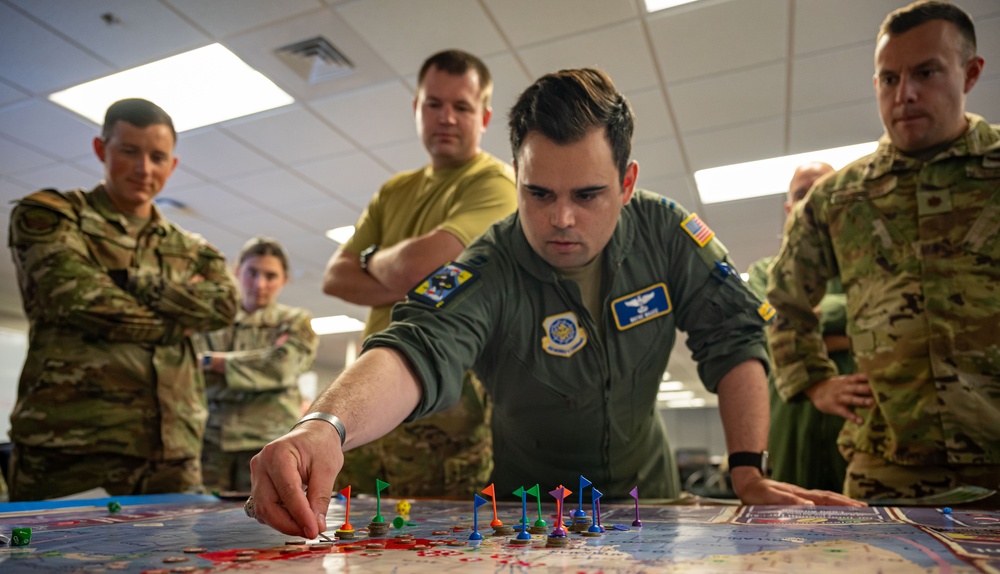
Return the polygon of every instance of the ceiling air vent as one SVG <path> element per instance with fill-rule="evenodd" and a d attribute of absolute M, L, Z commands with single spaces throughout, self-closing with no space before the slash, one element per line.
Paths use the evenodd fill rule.
<path fill-rule="evenodd" d="M 311 84 L 315 84 L 348 75 L 354 72 L 354 64 L 323 36 L 318 36 L 279 48 L 275 51 L 276 55 L 306 81 Z"/>

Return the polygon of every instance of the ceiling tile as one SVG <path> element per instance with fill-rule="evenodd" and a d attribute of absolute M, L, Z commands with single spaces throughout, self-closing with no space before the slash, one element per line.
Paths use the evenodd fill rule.
<path fill-rule="evenodd" d="M 215 218 L 220 217 L 221 214 L 235 222 L 243 216 L 257 213 L 261 211 L 261 207 L 235 192 L 224 189 L 214 185 L 205 184 L 179 189 L 165 187 L 160 197 L 176 200 L 183 204 L 197 216 Z"/>
<path fill-rule="evenodd" d="M 729 124 L 747 122 L 780 115 L 784 112 L 785 104 L 786 66 L 782 64 L 774 64 L 754 69 L 724 74 L 667 88 L 680 128 L 685 134 L 697 130 L 716 128 Z"/>
<path fill-rule="evenodd" d="M 229 133 L 250 147 L 257 149 L 284 163 L 292 163 L 310 160 L 324 156 L 343 153 L 356 150 L 351 144 L 314 114 L 298 105 L 293 105 L 228 122 L 221 126 L 222 131 Z"/>
<path fill-rule="evenodd" d="M 240 218 L 240 228 L 247 230 L 247 238 L 258 235 L 265 235 L 276 239 L 283 244 L 295 239 L 315 233 L 304 229 L 296 222 L 274 216 L 269 213 L 262 213 L 257 216 L 245 216 Z"/>
<path fill-rule="evenodd" d="M 328 198 L 321 201 L 312 203 L 301 203 L 283 210 L 284 214 L 293 221 L 299 221 L 313 229 L 318 230 L 323 233 L 331 229 L 355 224 L 361 213 L 361 209 L 349 208 L 342 203 Z M 331 241 L 324 236 L 324 241 Z M 336 246 L 335 241 L 330 244 Z"/>
<path fill-rule="evenodd" d="M 507 47 L 479 3 L 465 0 L 423 0 L 419 2 L 408 0 L 370 0 L 336 6 L 335 11 L 348 22 L 396 72 L 402 75 L 416 73 L 427 57 L 440 50 L 459 47 L 480 57 L 504 51 Z"/>
<path fill-rule="evenodd" d="M 76 188 L 91 189 L 98 183 L 91 174 L 70 164 L 52 164 L 37 169 L 24 171 L 15 175 L 9 176 L 10 180 L 33 190 L 48 188 L 53 188 L 61 190 L 78 189 Z"/>
<path fill-rule="evenodd" d="M 694 194 L 689 185 L 687 176 L 683 175 L 678 175 L 652 178 L 647 176 L 643 171 L 640 164 L 640 171 L 637 186 L 642 189 L 650 191 L 674 201 L 678 203 L 690 211 L 695 211 L 697 204 L 694 198 Z"/>
<path fill-rule="evenodd" d="M 5 176 L 0 176 L 0 200 L 7 208 L 0 211 L 0 217 L 4 221 L 8 221 L 10 208 L 9 202 L 21 198 L 40 188 L 23 182 L 13 180 Z"/>
<path fill-rule="evenodd" d="M 784 147 L 785 135 L 785 123 L 783 119 L 770 119 L 770 120 L 689 135 L 682 138 L 693 171 L 697 170 L 785 155 Z"/>
<path fill-rule="evenodd" d="M 425 149 L 419 141 L 414 136 L 413 140 L 394 143 L 377 147 L 370 150 L 374 154 L 384 163 L 388 165 L 396 172 L 407 171 L 416 169 L 428 163 L 429 157 Z"/>
<path fill-rule="evenodd" d="M 206 45 L 211 40 L 161 3 L 152 1 L 112 2 L 105 0 L 75 0 L 71 3 L 60 0 L 11 0 L 20 7 L 103 60 L 114 64 L 120 71 Z M 111 13 L 119 19 L 118 23 L 110 25 L 103 21 L 102 14 Z"/>
<path fill-rule="evenodd" d="M 703 77 L 783 59 L 787 56 L 788 2 L 773 0 L 742 0 L 738 2 L 726 2 L 675 13 L 669 12 L 648 17 L 650 34 L 666 81 L 671 83 L 697 77 Z"/>
<path fill-rule="evenodd" d="M 511 155 L 507 125 L 510 108 L 515 104 L 519 96 L 532 82 L 527 73 L 510 53 L 504 53 L 493 57 L 485 58 L 484 62 L 490 71 L 494 81 L 494 91 L 491 103 L 493 114 L 491 121 L 481 143 L 481 147 L 499 158 L 509 162 Z"/>
<path fill-rule="evenodd" d="M 413 108 L 414 95 L 402 83 L 397 81 L 315 101 L 311 105 L 317 112 L 349 137 L 364 146 L 371 146 L 413 138 L 415 133 L 415 122 Z"/>
<path fill-rule="evenodd" d="M 626 92 L 657 86 L 658 80 L 650 53 L 644 41 L 640 24 L 634 20 L 626 23 L 531 46 L 520 51 L 523 60 L 534 78 L 563 69 L 588 67 L 601 69 L 611 77 L 619 91 Z"/>
<path fill-rule="evenodd" d="M 0 77 L 17 86 L 34 93 L 43 93 L 68 87 L 116 71 L 90 54 L 82 51 L 56 34 L 40 26 L 33 20 L 7 5 L 0 3 Z"/>
<path fill-rule="evenodd" d="M 562 3 L 531 0 L 485 0 L 485 4 L 505 35 L 514 46 L 522 46 L 614 24 L 637 16 L 634 3 L 629 0 L 574 0 L 573 9 L 568 11 Z M 553 22 L 558 22 L 558 26 L 554 26 Z"/>
<path fill-rule="evenodd" d="M 30 97 L 24 92 L 0 81 L 0 106 L 2 106 L 16 102 L 22 101 Z M 6 74 L 6 70 L 0 63 L 0 77 L 5 76 Z"/>
<path fill-rule="evenodd" d="M 10 174 L 12 175 L 22 171 L 34 169 L 56 161 L 52 158 L 41 154 L 13 142 L 0 137 L 0 173 Z"/>
<path fill-rule="evenodd" d="M 869 102 L 860 103 L 839 108 L 792 115 L 791 121 L 789 153 L 793 154 L 873 141 L 879 138 L 883 133 L 874 98 Z"/>
<path fill-rule="evenodd" d="M 367 155 L 358 153 L 295 166 L 295 170 L 301 173 L 322 187 L 332 196 L 340 197 L 349 205 L 354 207 L 358 212 L 366 206 L 374 194 L 392 174 L 387 170 L 377 164 Z"/>
<path fill-rule="evenodd" d="M 187 170 L 183 160 L 181 160 L 171 175 L 169 181 L 167 189 L 174 189 L 183 188 L 191 186 L 201 186 L 206 184 L 205 180 L 191 172 Z"/>
<path fill-rule="evenodd" d="M 640 178 L 654 179 L 683 173 L 684 169 L 677 143 L 673 137 L 665 139 L 634 144 L 632 150 L 632 158 L 639 163 L 639 170 Z"/>
<path fill-rule="evenodd" d="M 794 112 L 859 101 L 866 99 L 871 100 L 874 96 L 872 80 L 873 66 L 872 50 L 867 45 L 795 58 L 791 102 Z"/>
<path fill-rule="evenodd" d="M 218 181 L 224 181 L 230 178 L 274 167 L 272 162 L 241 143 L 213 128 L 207 127 L 185 133 L 179 138 L 176 154 L 189 170 Z"/>
<path fill-rule="evenodd" d="M 220 38 L 290 18 L 303 13 L 321 8 L 322 4 L 315 0 L 284 0 L 277 2 L 270 0 L 214 0 L 207 2 L 200 0 L 165 0 L 188 18 L 217 38 Z"/>
<path fill-rule="evenodd" d="M 12 139 L 60 157 L 75 157 L 92 154 L 92 144 L 94 137 L 98 136 L 100 131 L 98 126 L 50 102 L 41 100 L 32 100 L 4 107 L 0 112 L 0 132 Z"/>
<path fill-rule="evenodd" d="M 636 118 L 633 139 L 635 143 L 668 137 L 674 134 L 671 120 L 669 116 L 663 94 L 659 88 L 625 94 L 632 107 Z"/>
<path fill-rule="evenodd" d="M 318 291 L 320 290 L 323 273 L 326 264 L 331 256 L 338 249 L 338 244 L 330 240 L 323 235 L 301 234 L 297 236 L 287 238 L 282 244 L 288 252 L 291 259 L 291 266 L 300 270 L 301 276 L 307 273 L 316 281 L 311 286 Z"/>
<path fill-rule="evenodd" d="M 744 272 L 756 261 L 762 257 L 775 255 L 780 247 L 782 230 L 785 217 L 783 206 L 785 194 L 774 194 L 767 196 L 729 202 L 706 205 L 703 214 L 711 227 L 729 251 L 730 257 L 736 264 L 739 271 Z"/>
<path fill-rule="evenodd" d="M 799 55 L 858 43 L 862 43 L 870 48 L 873 54 L 877 32 L 882 21 L 888 13 L 908 3 L 900 0 L 839 0 L 832 2 L 828 0 L 795 0 L 795 14 L 792 34 L 794 38 L 794 54 Z"/>
<path fill-rule="evenodd" d="M 306 203 L 315 203 L 321 201 L 335 201 L 323 192 L 285 170 L 276 169 L 254 174 L 248 177 L 231 179 L 226 182 L 227 186 L 234 190 L 242 196 L 273 209 L 277 213 L 283 212 L 289 208 Z"/>

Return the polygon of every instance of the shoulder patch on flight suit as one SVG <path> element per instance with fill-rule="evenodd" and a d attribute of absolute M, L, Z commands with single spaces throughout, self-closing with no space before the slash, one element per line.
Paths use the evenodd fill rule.
<path fill-rule="evenodd" d="M 776 311 L 771 305 L 768 301 L 764 301 L 760 306 L 757 311 L 760 316 L 764 321 L 768 321 L 775 315 Z"/>
<path fill-rule="evenodd" d="M 579 320 L 573 311 L 563 313 L 550 316 L 545 318 L 542 323 L 546 335 L 542 339 L 542 346 L 544 351 L 549 354 L 568 358 L 584 347 L 587 341 L 586 331 L 579 324 Z"/>
<path fill-rule="evenodd" d="M 680 223 L 681 228 L 701 247 L 704 247 L 715 235 L 713 231 L 694 213 L 692 213 Z"/>
<path fill-rule="evenodd" d="M 459 263 L 451 262 L 446 264 L 426 278 L 407 294 L 412 299 L 437 308 L 445 306 L 453 297 L 473 283 L 480 277 L 478 272 Z"/>
<path fill-rule="evenodd" d="M 621 330 L 625 330 L 662 315 L 666 315 L 672 311 L 672 304 L 665 284 L 661 282 L 624 296 L 615 299 L 611 305 L 617 328 Z"/>

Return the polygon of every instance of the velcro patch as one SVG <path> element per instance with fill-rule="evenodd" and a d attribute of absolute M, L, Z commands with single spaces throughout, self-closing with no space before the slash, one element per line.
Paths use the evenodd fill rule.
<path fill-rule="evenodd" d="M 680 226 L 700 247 L 704 247 L 714 236 L 714 232 L 695 214 L 693 213 L 681 222 Z"/>
<path fill-rule="evenodd" d="M 566 358 L 570 357 L 586 345 L 587 339 L 586 331 L 580 326 L 578 317 L 573 311 L 546 317 L 542 324 L 546 335 L 542 339 L 542 346 L 544 351 L 549 354 Z"/>
<path fill-rule="evenodd" d="M 52 233 L 58 228 L 60 221 L 60 216 L 51 210 L 43 208 L 29 208 L 24 210 L 19 218 L 17 223 L 19 231 L 26 235 L 35 237 L 44 236 Z"/>
<path fill-rule="evenodd" d="M 776 311 L 773 307 L 768 301 L 764 301 L 758 309 L 758 313 L 764 321 L 768 321 L 775 315 Z"/>
<path fill-rule="evenodd" d="M 480 277 L 478 272 L 459 263 L 452 262 L 446 264 L 430 275 L 409 292 L 409 298 L 439 308 L 444 306 L 459 293 L 473 283 Z"/>
<path fill-rule="evenodd" d="M 665 283 L 659 283 L 641 290 L 618 298 L 612 301 L 612 310 L 618 330 L 625 330 L 671 312 L 672 306 Z"/>

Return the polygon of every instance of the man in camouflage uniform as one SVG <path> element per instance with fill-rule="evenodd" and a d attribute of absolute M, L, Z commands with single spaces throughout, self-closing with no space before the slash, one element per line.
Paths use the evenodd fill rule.
<path fill-rule="evenodd" d="M 163 110 L 146 100 L 119 100 L 107 110 L 102 134 L 92 144 L 104 167 L 105 181 L 90 191 L 41 190 L 20 200 L 12 212 L 9 237 L 25 311 L 30 323 L 29 346 L 10 423 L 14 445 L 10 473 L 11 500 L 45 499 L 99 487 L 115 495 L 184 491 L 201 486 L 199 458 L 207 413 L 203 378 L 198 368 L 190 334 L 231 324 L 236 311 L 236 286 L 221 254 L 205 241 L 167 221 L 152 203 L 176 166 L 175 133 L 171 119 Z"/>
<path fill-rule="evenodd" d="M 913 498 L 936 494 L 966 483 L 996 489 L 1000 483 L 1000 290 L 1000 129 L 965 111 L 966 96 L 980 76 L 985 61 L 976 55 L 975 30 L 967 14 L 946 2 L 919 2 L 890 14 L 880 29 L 876 46 L 874 83 L 885 133 L 875 153 L 856 161 L 815 186 L 789 219 L 785 242 L 772 268 L 769 298 L 778 313 L 770 337 L 781 395 L 787 399 L 804 392 L 820 410 L 848 418 L 838 442 L 849 463 L 845 495 L 869 500 Z M 848 333 L 860 375 L 841 377 L 825 356 L 813 307 L 822 297 L 828 280 L 839 275 L 847 295 Z M 999 496 L 978 504 L 996 507 Z"/>
<path fill-rule="evenodd" d="M 418 94 L 414 101 L 417 130 L 431 161 L 421 169 L 395 175 L 378 191 L 357 223 L 355 234 L 329 261 L 323 291 L 356 304 L 372 306 L 364 336 L 379 332 L 389 324 L 392 305 L 404 299 L 408 290 L 444 263 L 455 258 L 492 223 L 516 210 L 516 201 L 511 168 L 478 147 L 491 117 L 492 81 L 487 67 L 475 56 L 458 50 L 447 50 L 425 60 L 418 77 Z M 340 484 L 353 486 L 355 492 L 374 492 L 376 477 L 391 483 L 394 496 L 469 496 L 486 486 L 492 466 L 492 442 L 489 426 L 489 404 L 479 381 L 468 372 L 460 401 L 452 409 L 403 425 L 379 440 L 348 452 L 349 470 L 341 475 Z"/>
<path fill-rule="evenodd" d="M 772 375 L 769 379 L 770 411 L 770 428 L 768 437 L 769 465 L 773 479 L 813 489 L 842 490 L 847 463 L 838 451 L 836 440 L 843 425 L 843 417 L 820 412 L 805 396 L 797 396 L 789 401 L 783 400 L 777 391 Z M 835 362 L 838 374 L 851 374 L 855 369 L 845 334 L 846 320 L 846 299 L 839 280 L 835 278 L 828 283 L 826 293 L 817 307 L 826 353 Z M 825 163 L 814 162 L 799 166 L 793 174 L 784 206 L 786 216 L 821 176 L 834 171 L 833 167 Z M 767 270 L 775 257 L 769 256 L 756 261 L 749 269 L 748 285 L 761 299 L 766 299 L 767 287 Z"/>

